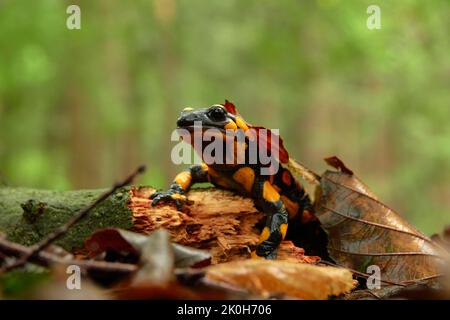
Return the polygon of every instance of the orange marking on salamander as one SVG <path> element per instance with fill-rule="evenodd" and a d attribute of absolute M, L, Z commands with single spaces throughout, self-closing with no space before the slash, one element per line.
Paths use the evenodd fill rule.
<path fill-rule="evenodd" d="M 283 241 L 285 237 L 287 232 L 288 224 L 284 224 L 286 223 L 280 225 L 280 231 L 282 235 L 282 236 Z"/>
<path fill-rule="evenodd" d="M 267 201 L 271 202 L 275 202 L 279 200 L 280 199 L 280 195 L 272 185 L 269 181 L 265 181 L 263 187 L 263 198 Z"/>
<path fill-rule="evenodd" d="M 270 231 L 268 227 L 264 227 L 263 231 L 261 232 L 260 237 L 258 243 L 259 244 L 265 241 L 269 238 L 270 234 Z"/>
<path fill-rule="evenodd" d="M 236 124 L 233 120 L 229 120 L 229 124 L 228 122 L 224 127 L 226 129 L 236 130 L 237 129 L 237 125 Z"/>
<path fill-rule="evenodd" d="M 247 192 L 251 192 L 254 183 L 255 175 L 254 170 L 249 167 L 243 167 L 236 171 L 233 175 L 233 179 L 244 187 Z"/>
<path fill-rule="evenodd" d="M 178 184 L 185 190 L 189 187 L 192 181 L 192 177 L 190 173 L 190 172 L 185 171 L 180 173 L 176 176 L 174 181 Z"/>
<path fill-rule="evenodd" d="M 247 125 L 244 120 L 240 117 L 236 117 L 236 125 L 245 132 L 246 131 L 249 129 Z"/>

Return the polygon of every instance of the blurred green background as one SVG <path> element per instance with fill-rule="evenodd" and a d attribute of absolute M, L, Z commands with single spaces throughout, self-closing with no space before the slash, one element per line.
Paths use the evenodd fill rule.
<path fill-rule="evenodd" d="M 148 164 L 148 173 L 137 182 L 165 188 L 179 168 L 170 162 L 171 134 L 179 111 L 186 106 L 204 106 L 230 99 L 249 122 L 279 129 L 292 156 L 320 173 L 326 168 L 322 160 L 326 156 L 337 155 L 363 179 L 379 197 L 427 233 L 440 231 L 445 223 L 450 223 L 450 36 L 450 1 L 349 1 L 339 0 L 293 1 L 236 0 L 218 1 L 181 0 L 123 1 L 0 0 L 0 175 L 9 185 L 58 189 L 95 188 L 108 186 L 141 163 Z M 81 30 L 68 30 L 66 7 L 73 3 L 81 7 Z M 367 6 L 375 3 L 381 7 L 381 30 L 367 29 Z"/>

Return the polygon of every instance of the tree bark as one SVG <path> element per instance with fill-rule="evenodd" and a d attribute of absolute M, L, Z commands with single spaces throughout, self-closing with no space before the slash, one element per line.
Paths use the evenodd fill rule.
<path fill-rule="evenodd" d="M 174 242 L 184 245 L 207 250 L 212 254 L 212 263 L 216 263 L 249 258 L 258 241 L 264 215 L 255 208 L 252 199 L 239 196 L 229 191 L 211 188 L 207 189 L 193 189 L 187 194 L 189 201 L 184 207 L 182 212 L 178 211 L 174 205 L 165 204 L 152 207 L 149 197 L 155 190 L 149 187 L 129 187 L 120 189 L 113 195 L 96 207 L 90 214 L 75 225 L 56 243 L 71 252 L 82 250 L 84 241 L 96 230 L 109 227 L 121 228 L 141 233 L 149 233 L 158 228 L 164 228 L 169 231 Z M 77 211 L 93 202 L 104 190 L 84 190 L 63 192 L 4 187 L 0 189 L 0 232 L 5 233 L 9 240 L 25 245 L 31 245 L 41 240 L 71 217 Z M 304 256 L 304 250 L 295 246 L 288 240 L 280 245 L 279 259 L 295 260 L 301 262 L 315 262 L 319 258 Z"/>

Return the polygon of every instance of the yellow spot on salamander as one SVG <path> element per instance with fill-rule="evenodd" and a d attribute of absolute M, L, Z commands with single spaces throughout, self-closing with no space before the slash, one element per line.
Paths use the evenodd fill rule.
<path fill-rule="evenodd" d="M 230 129 L 235 130 L 237 129 L 237 125 L 236 124 L 233 120 L 229 120 L 229 124 L 228 122 L 224 127 L 226 129 Z"/>
<path fill-rule="evenodd" d="M 171 195 L 171 197 L 173 200 L 177 200 L 186 201 L 186 196 L 179 194 L 175 194 Z"/>
<path fill-rule="evenodd" d="M 280 195 L 279 194 L 270 183 L 269 181 L 265 181 L 263 187 L 263 198 L 267 201 L 271 202 L 275 202 L 279 200 L 280 199 Z"/>
<path fill-rule="evenodd" d="M 187 112 L 195 110 L 194 109 L 190 107 L 187 107 L 183 109 L 183 112 Z"/>
<path fill-rule="evenodd" d="M 269 238 L 270 234 L 270 231 L 268 227 L 264 227 L 263 231 L 261 232 L 260 237 L 258 242 L 259 244 L 265 241 Z"/>
<path fill-rule="evenodd" d="M 249 130 L 248 129 L 248 127 L 244 120 L 240 117 L 236 117 L 236 123 L 239 128 L 245 131 Z"/>
<path fill-rule="evenodd" d="M 255 175 L 254 170 L 249 167 L 243 167 L 236 171 L 233 175 L 233 180 L 235 181 L 244 187 L 246 191 L 251 192 L 254 183 Z"/>
<path fill-rule="evenodd" d="M 280 231 L 282 235 L 282 236 L 283 241 L 285 237 L 287 232 L 288 224 L 281 224 L 280 227 Z"/>
<path fill-rule="evenodd" d="M 186 171 L 180 173 L 176 176 L 174 181 L 181 186 L 184 190 L 188 189 L 191 183 L 192 179 L 191 173 Z"/>

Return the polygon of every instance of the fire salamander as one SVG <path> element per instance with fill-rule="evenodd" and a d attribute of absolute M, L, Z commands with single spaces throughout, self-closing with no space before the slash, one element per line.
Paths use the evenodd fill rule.
<path fill-rule="evenodd" d="M 303 223 L 312 220 L 316 220 L 310 199 L 299 181 L 294 178 L 291 162 L 281 140 L 275 143 L 271 140 L 271 131 L 267 129 L 250 125 L 241 117 L 232 103 L 227 101 L 223 104 L 217 104 L 209 107 L 196 110 L 189 108 L 184 109 L 177 121 L 179 132 L 183 130 L 189 134 L 180 134 L 183 140 L 193 145 L 195 138 L 195 129 L 201 126 L 200 135 L 205 135 L 205 130 L 213 128 L 218 132 L 225 136 L 227 132 L 240 130 L 245 133 L 253 128 L 253 138 L 259 138 L 261 129 L 265 129 L 267 133 L 265 139 L 257 139 L 257 152 L 271 150 L 275 163 L 263 164 L 257 156 L 255 161 L 249 161 L 250 153 L 249 143 L 253 140 L 251 135 L 246 136 L 241 149 L 245 154 L 244 161 L 225 161 L 228 159 L 220 159 L 224 161 L 208 161 L 202 156 L 203 164 L 193 165 L 186 171 L 179 173 L 175 178 L 168 191 L 162 192 L 155 192 L 151 197 L 153 206 L 162 201 L 173 201 L 179 209 L 187 199 L 185 194 L 194 183 L 201 182 L 210 182 L 216 186 L 237 191 L 241 194 L 252 197 L 255 201 L 255 205 L 267 215 L 265 226 L 262 230 L 256 250 L 252 253 L 252 257 L 263 257 L 269 259 L 276 259 L 278 246 L 286 235 L 289 221 L 299 220 Z M 194 146 L 195 151 L 204 157 L 202 152 L 210 144 L 212 139 L 203 138 L 200 146 Z M 240 158 L 237 149 L 238 140 L 233 139 L 234 146 L 233 153 L 236 159 Z M 261 174 L 261 168 L 269 169 L 269 174 Z M 278 169 L 270 173 L 270 166 Z M 222 156 L 226 158 L 230 154 Z"/>

